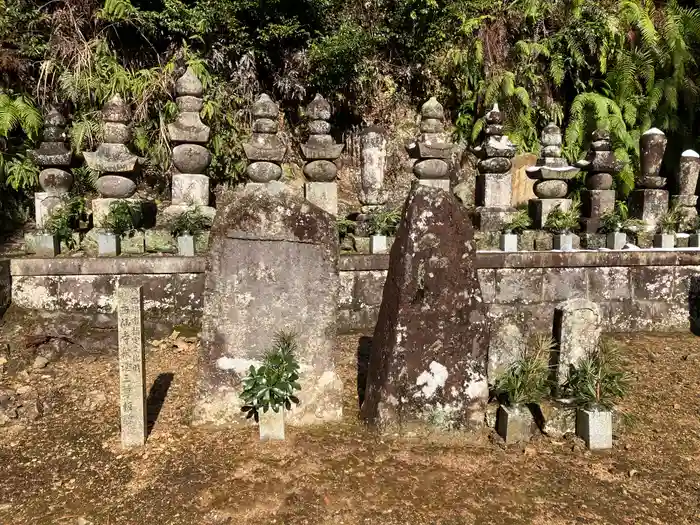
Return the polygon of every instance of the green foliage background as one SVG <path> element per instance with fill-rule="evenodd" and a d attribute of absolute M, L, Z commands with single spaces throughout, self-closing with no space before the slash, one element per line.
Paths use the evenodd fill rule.
<path fill-rule="evenodd" d="M 669 159 L 697 142 L 698 67 L 695 59 L 700 43 L 700 11 L 687 2 L 632 0 L 360 0 L 75 0 L 0 0 L 0 185 L 0 213 L 17 215 L 17 202 L 36 185 L 37 170 L 25 154 L 39 136 L 42 111 L 55 103 L 71 114 L 70 141 L 75 152 L 94 147 L 100 136 L 99 110 L 107 98 L 117 91 L 133 105 L 135 128 L 132 147 L 149 161 L 144 175 L 157 182 L 168 169 L 170 146 L 163 130 L 176 113 L 171 91 L 175 78 L 190 64 L 207 86 L 203 116 L 213 130 L 210 148 L 215 154 L 210 173 L 217 183 L 236 180 L 243 169 L 241 145 L 251 121 L 247 110 L 258 91 L 268 91 L 282 104 L 286 118 L 295 123 L 302 107 L 318 91 L 333 102 L 340 130 L 369 119 L 381 122 L 392 118 L 392 110 L 402 103 L 416 106 L 430 95 L 436 95 L 451 113 L 460 138 L 474 143 L 482 130 L 484 110 L 498 100 L 506 115 L 506 131 L 521 149 L 537 153 L 539 130 L 551 120 L 565 128 L 565 153 L 571 161 L 583 156 L 590 131 L 599 125 L 610 129 L 617 156 L 629 164 L 616 182 L 623 193 L 633 186 L 640 133 L 654 125 L 669 134 Z M 80 183 L 89 186 L 89 176 Z"/>

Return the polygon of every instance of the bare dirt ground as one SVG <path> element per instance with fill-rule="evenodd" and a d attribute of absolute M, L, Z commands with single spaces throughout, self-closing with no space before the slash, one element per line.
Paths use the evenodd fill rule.
<path fill-rule="evenodd" d="M 125 453 L 119 447 L 117 352 L 114 330 L 92 327 L 92 346 L 77 347 L 66 341 L 20 339 L 21 329 L 4 326 L 0 339 L 10 342 L 0 386 L 39 401 L 40 417 L 24 417 L 0 427 L 0 524 L 335 524 L 622 524 L 700 524 L 700 339 L 688 334 L 618 336 L 635 379 L 633 390 L 622 407 L 627 422 L 611 453 L 591 454 L 575 439 L 554 440 L 540 435 L 525 447 L 506 448 L 486 429 L 481 435 L 422 438 L 374 435 L 357 421 L 357 355 L 359 335 L 339 337 L 337 350 L 346 386 L 346 417 L 342 423 L 309 429 L 289 429 L 287 442 L 259 443 L 255 427 L 214 431 L 189 428 L 188 419 L 196 378 L 196 344 L 186 334 L 148 346 L 147 365 L 151 393 L 149 416 L 155 422 L 145 448 Z M 34 358 L 49 345 L 58 348 L 44 368 L 33 368 Z"/>

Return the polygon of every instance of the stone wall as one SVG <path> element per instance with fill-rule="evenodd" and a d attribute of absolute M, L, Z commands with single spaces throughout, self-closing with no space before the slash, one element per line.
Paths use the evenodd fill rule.
<path fill-rule="evenodd" d="M 480 252 L 477 256 L 478 272 L 483 295 L 496 326 L 505 321 L 516 324 L 524 331 L 548 331 L 552 328 L 554 306 L 567 298 L 582 297 L 601 304 L 606 331 L 657 330 L 687 330 L 690 326 L 689 319 L 700 315 L 700 250 L 649 251 L 555 252 Z M 201 314 L 205 261 L 204 257 L 131 257 L 114 259 L 15 259 L 11 261 L 12 300 L 18 307 L 92 313 L 104 313 L 113 311 L 113 294 L 118 284 L 141 284 L 144 288 L 144 302 L 147 315 L 153 317 L 167 316 L 175 322 L 197 322 Z M 388 255 L 351 255 L 340 257 L 340 331 L 372 331 L 380 305 L 388 263 Z M 7 289 L 7 264 L 0 263 L 0 305 Z"/>
<path fill-rule="evenodd" d="M 9 306 L 11 301 L 11 285 L 10 260 L 0 260 L 0 318 L 2 316 Z"/>

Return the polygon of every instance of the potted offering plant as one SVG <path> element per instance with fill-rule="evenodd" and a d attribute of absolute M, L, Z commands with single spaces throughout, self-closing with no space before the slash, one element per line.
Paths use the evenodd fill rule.
<path fill-rule="evenodd" d="M 177 239 L 178 251 L 179 255 L 186 256 L 195 256 L 195 236 L 210 226 L 208 217 L 203 215 L 198 205 L 188 209 L 176 217 L 171 226 L 171 234 Z"/>
<path fill-rule="evenodd" d="M 518 251 L 518 235 L 531 226 L 532 222 L 527 209 L 520 209 L 514 214 L 509 222 L 504 225 L 502 233 L 500 237 L 500 250 L 506 252 L 514 252 Z"/>
<path fill-rule="evenodd" d="M 607 234 L 606 241 L 607 248 L 614 250 L 622 250 L 627 242 L 627 233 L 633 233 L 639 231 L 646 223 L 642 220 L 630 218 L 628 208 L 624 202 L 619 201 L 615 203 L 614 210 L 605 214 L 601 218 L 602 224 L 601 231 Z"/>
<path fill-rule="evenodd" d="M 657 226 L 657 233 L 654 237 L 654 248 L 671 249 L 675 248 L 675 236 L 682 218 L 678 207 L 672 206 L 661 218 Z"/>
<path fill-rule="evenodd" d="M 386 253 L 389 249 L 389 237 L 395 237 L 401 218 L 401 209 L 395 209 L 393 210 L 385 210 L 377 212 L 371 215 L 370 220 L 370 253 Z"/>
<path fill-rule="evenodd" d="M 574 232 L 579 228 L 580 210 L 580 205 L 577 200 L 571 204 L 570 210 L 563 210 L 558 207 L 554 208 L 548 215 L 543 228 L 554 233 L 553 242 L 553 249 L 557 250 L 568 251 L 573 250 Z"/>
<path fill-rule="evenodd" d="M 135 222 L 136 210 L 134 205 L 124 200 L 118 200 L 110 204 L 109 211 L 103 222 L 103 228 L 98 234 L 98 256 L 118 256 L 121 252 L 121 238 L 126 235 L 131 235 L 135 230 Z"/>

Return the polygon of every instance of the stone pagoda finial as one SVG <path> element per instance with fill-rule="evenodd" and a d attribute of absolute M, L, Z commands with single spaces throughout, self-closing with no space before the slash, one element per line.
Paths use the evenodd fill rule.
<path fill-rule="evenodd" d="M 696 194 L 696 190 L 700 168 L 700 156 L 695 150 L 686 150 L 681 155 L 679 166 L 676 176 L 675 187 L 679 194 L 671 196 L 671 203 L 677 206 L 682 218 L 680 228 L 683 231 L 690 231 L 695 225 L 698 214 L 696 207 L 698 198 Z"/>
<path fill-rule="evenodd" d="M 664 190 L 667 178 L 659 176 L 667 143 L 667 139 L 664 133 L 656 128 L 651 128 L 640 136 L 640 162 L 641 172 L 636 182 L 636 187 L 630 197 L 630 205 L 629 210 L 632 217 L 645 221 L 647 230 L 654 231 L 661 218 L 668 210 L 669 198 L 668 191 Z"/>
<path fill-rule="evenodd" d="M 330 133 L 331 127 L 329 121 L 331 114 L 330 104 L 318 93 L 314 99 L 307 107 L 307 113 L 310 136 L 306 144 L 301 145 L 302 152 L 307 162 L 304 167 L 304 173 L 310 182 L 305 184 L 305 193 L 306 199 L 332 214 L 337 215 L 338 204 L 336 178 L 337 168 L 333 161 L 341 155 L 344 145 L 335 143 Z"/>
<path fill-rule="evenodd" d="M 264 183 L 279 179 L 282 174 L 281 162 L 283 161 L 286 151 L 286 147 L 277 135 L 278 127 L 279 106 L 266 94 L 261 94 L 253 106 L 252 113 L 255 120 L 253 124 L 253 133 L 250 141 L 243 145 L 246 156 L 250 163 L 245 172 L 253 183 Z"/>
<path fill-rule="evenodd" d="M 172 205 L 168 212 L 177 214 L 192 205 L 207 207 L 209 203 L 210 189 L 210 181 L 205 172 L 211 161 L 211 153 L 201 144 L 206 144 L 210 137 L 210 128 L 201 121 L 200 112 L 203 106 L 203 85 L 189 66 L 184 74 L 177 80 L 175 86 L 176 102 L 180 111 L 175 122 L 168 125 L 168 134 L 171 141 L 176 145 L 172 151 L 172 160 L 175 171 L 172 177 Z M 181 211 L 172 207 L 182 207 Z"/>
<path fill-rule="evenodd" d="M 444 109 L 435 97 L 431 97 L 421 108 L 420 134 L 416 144 L 413 148 L 413 155 L 418 159 L 413 167 L 413 172 L 421 184 L 437 187 L 449 192 L 450 188 L 449 173 L 449 165 L 447 161 L 451 156 L 453 145 L 448 139 L 444 126 Z"/>
<path fill-rule="evenodd" d="M 128 125 L 131 115 L 129 107 L 119 94 L 115 94 L 104 106 L 102 111 L 103 123 L 103 141 L 94 152 L 83 152 L 85 161 L 89 168 L 102 173 L 97 182 L 96 187 L 102 198 L 93 200 L 93 221 L 96 227 L 101 227 L 103 220 L 109 212 L 109 207 L 112 201 L 131 197 L 136 192 L 136 184 L 128 177 L 136 172 L 138 165 L 138 157 L 130 152 L 126 145 L 132 136 Z"/>
<path fill-rule="evenodd" d="M 484 131 L 486 136 L 480 147 L 474 148 L 474 152 L 480 160 L 477 166 L 479 171 L 477 179 L 477 213 L 479 220 L 479 228 L 483 231 L 499 231 L 509 221 L 514 210 L 511 205 L 512 187 L 511 159 L 515 156 L 516 148 L 507 136 L 503 134 L 503 116 L 496 102 L 490 111 L 485 114 L 486 125 Z"/>
<path fill-rule="evenodd" d="M 551 211 L 556 208 L 563 210 L 570 209 L 572 201 L 566 198 L 568 191 L 567 181 L 573 178 L 581 169 L 570 166 L 562 156 L 562 134 L 560 128 L 553 123 L 549 123 L 543 130 L 541 134 L 541 156 L 536 166 L 526 168 L 526 173 L 529 178 L 536 180 L 533 190 L 537 198 L 529 201 L 529 212 L 536 228 L 543 228 Z"/>

